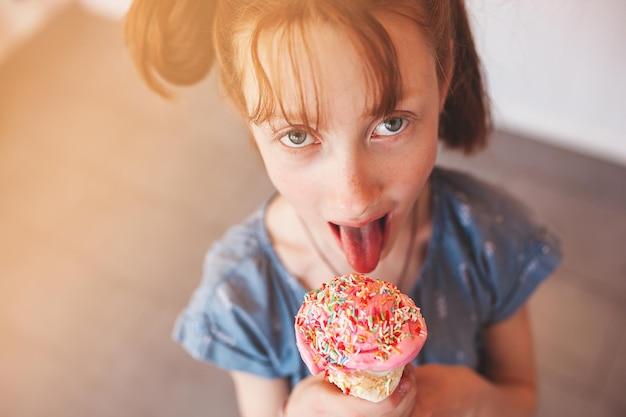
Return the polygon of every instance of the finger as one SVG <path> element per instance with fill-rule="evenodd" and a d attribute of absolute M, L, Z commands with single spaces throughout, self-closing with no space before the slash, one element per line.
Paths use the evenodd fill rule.
<path fill-rule="evenodd" d="M 366 415 L 390 417 L 407 417 L 411 415 L 413 410 L 417 391 L 416 384 L 416 379 L 412 367 L 407 367 L 404 371 L 402 378 L 398 386 L 390 396 L 379 403 L 374 403 L 367 411 L 371 413 Z"/>
<path fill-rule="evenodd" d="M 414 407 L 417 391 L 417 379 L 412 365 L 408 364 L 405 368 L 401 381 L 397 388 L 389 399 L 392 404 L 396 404 L 394 416 L 410 416 Z"/>

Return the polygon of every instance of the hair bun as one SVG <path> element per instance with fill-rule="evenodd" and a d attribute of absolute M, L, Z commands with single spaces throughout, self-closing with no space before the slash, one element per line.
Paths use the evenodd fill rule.
<path fill-rule="evenodd" d="M 217 2 L 201 0 L 135 0 L 127 14 L 125 30 L 125 37 L 136 66 L 151 88 L 165 97 L 170 95 L 163 82 L 174 85 L 191 85 L 201 80 L 209 73 L 215 57 L 213 42 L 213 22 Z"/>

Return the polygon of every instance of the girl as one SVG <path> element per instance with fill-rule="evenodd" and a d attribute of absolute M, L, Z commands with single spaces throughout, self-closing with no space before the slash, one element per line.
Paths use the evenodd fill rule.
<path fill-rule="evenodd" d="M 468 176 L 434 167 L 439 142 L 468 153 L 484 146 L 490 121 L 477 58 L 462 0 L 135 0 L 127 18 L 127 41 L 140 71 L 155 91 L 168 95 L 161 79 L 178 86 L 192 84 L 204 77 L 216 60 L 224 90 L 249 127 L 277 193 L 241 225 L 232 228 L 207 254 L 203 280 L 176 326 L 174 337 L 195 357 L 224 368 L 232 375 L 242 416 L 456 416 L 531 416 L 536 405 L 535 380 L 526 301 L 536 286 L 550 274 L 560 259 L 557 242 L 546 230 L 534 224 L 526 210 L 509 196 Z M 344 395 L 321 377 L 309 375 L 297 352 L 292 322 L 306 291 L 320 286 L 331 277 L 355 270 L 396 284 L 420 305 L 429 327 L 429 338 L 422 352 L 405 372 L 400 386 L 388 400 L 375 404 Z"/>

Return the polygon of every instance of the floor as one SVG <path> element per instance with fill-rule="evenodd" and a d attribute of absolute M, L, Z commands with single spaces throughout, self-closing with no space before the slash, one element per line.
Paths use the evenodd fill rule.
<path fill-rule="evenodd" d="M 198 280 L 204 250 L 229 225 L 240 220 L 272 192 L 260 162 L 235 115 L 211 94 L 215 87 L 212 77 L 198 87 L 181 91 L 178 100 L 169 103 L 152 94 L 137 77 L 124 48 L 119 24 L 93 17 L 72 6 L 54 19 L 49 26 L 0 65 L 0 371 L 0 415 L 13 417 L 188 416 L 237 416 L 230 380 L 219 370 L 193 361 L 168 337 L 174 320 Z M 626 322 L 626 168 L 551 147 L 499 131 L 490 150 L 471 160 L 444 152 L 439 163 L 461 167 L 504 186 L 536 208 L 561 235 L 567 257 L 555 276 L 544 284 L 531 300 L 537 350 L 541 398 L 539 417 L 626 416 L 626 333 L 623 326 Z"/>

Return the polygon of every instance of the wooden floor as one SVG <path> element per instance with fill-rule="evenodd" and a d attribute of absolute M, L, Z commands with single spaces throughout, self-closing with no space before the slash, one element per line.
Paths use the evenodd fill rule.
<path fill-rule="evenodd" d="M 237 416 L 230 380 L 219 370 L 192 360 L 169 338 L 173 322 L 198 281 L 204 250 L 231 224 L 238 221 L 265 199 L 272 190 L 257 156 L 235 116 L 212 95 L 213 79 L 196 88 L 182 92 L 179 100 L 170 104 L 153 95 L 138 79 L 126 55 L 119 25 L 84 14 L 77 8 L 70 8 L 0 66 L 0 415 L 9 417 L 190 416 Z M 531 301 L 541 384 L 540 417 L 617 417 L 626 415 L 626 192 L 626 168 L 498 132 L 490 150 L 471 160 L 443 153 L 440 164 L 458 166 L 505 187 L 536 208 L 561 235 L 567 257 L 555 276 L 541 287 Z"/>

